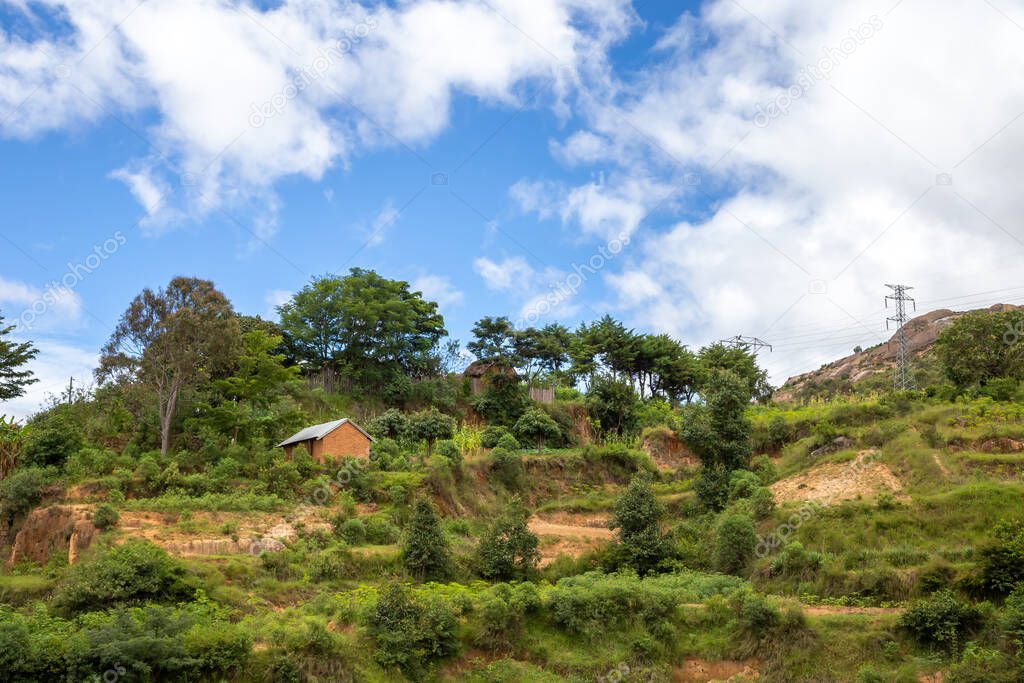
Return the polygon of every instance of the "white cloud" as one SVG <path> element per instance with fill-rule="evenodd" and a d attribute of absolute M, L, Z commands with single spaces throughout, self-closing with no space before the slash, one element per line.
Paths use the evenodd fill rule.
<path fill-rule="evenodd" d="M 0 414 L 12 415 L 19 420 L 23 420 L 42 408 L 52 396 L 59 396 L 67 391 L 70 378 L 74 378 L 75 389 L 91 386 L 92 382 L 92 371 L 98 363 L 98 354 L 60 342 L 45 339 L 34 341 L 39 353 L 28 365 L 38 382 L 28 386 L 24 396 L 0 404 Z"/>
<path fill-rule="evenodd" d="M 679 188 L 671 200 L 688 209 L 688 218 L 664 232 L 640 235 L 621 274 L 607 278 L 632 322 L 702 342 L 739 334 L 757 334 L 776 344 L 774 353 L 762 355 L 777 381 L 848 352 L 856 344 L 884 339 L 884 283 L 913 284 L 921 309 L 977 306 L 1015 295 L 1001 292 L 974 299 L 962 295 L 1014 287 L 1024 249 L 1024 231 L 1018 228 L 1024 205 L 1016 180 L 1024 149 L 1024 92 L 1005 77 L 1024 67 L 1020 29 L 996 10 L 945 0 L 930 3 L 892 2 L 832 1 L 812 12 L 795 0 L 759 0 L 738 4 L 723 0 L 706 3 L 699 18 L 684 18 L 659 44 L 656 64 L 626 83 L 612 83 L 610 96 L 588 110 L 588 132 L 572 134 L 555 148 L 566 161 L 611 164 L 621 175 Z M 608 222 L 628 226 L 651 196 L 637 191 L 616 201 L 593 197 L 593 183 L 574 188 L 583 231 Z M 1018 24 L 1024 24 L 1024 7 L 1018 0 L 1001 7 Z M 774 117 L 758 117 L 772 102 L 783 105 Z M 818 78 L 808 66 L 830 70 Z"/>
<path fill-rule="evenodd" d="M 93 124 L 113 115 L 148 141 L 151 150 L 144 159 L 132 159 L 115 172 L 146 209 L 153 224 L 199 215 L 226 204 L 271 214 L 263 233 L 273 230 L 273 185 L 281 178 L 298 174 L 317 180 L 332 164 L 348 162 L 354 152 L 379 146 L 429 141 L 447 127 L 451 100 L 457 92 L 504 105 L 552 106 L 562 112 L 569 87 L 587 74 L 602 74 L 607 45 L 623 36 L 636 21 L 626 0 L 463 1 L 421 0 L 400 3 L 311 0 L 286 0 L 267 10 L 241 0 L 48 0 L 20 6 L 59 14 L 68 31 L 31 41 L 0 28 L 0 135 L 31 137 L 51 130 Z M 152 124 L 138 123 L 138 115 L 155 112 Z M 526 100 L 523 91 L 526 84 L 539 84 Z M 171 203 L 177 212 L 161 212 Z"/>
<path fill-rule="evenodd" d="M 290 301 L 294 295 L 293 292 L 286 290 L 271 290 L 266 294 L 265 299 L 267 306 L 266 314 L 268 319 L 275 320 L 278 318 L 277 307 Z"/>
<path fill-rule="evenodd" d="M 0 277 L 0 311 L 5 317 L 4 325 L 14 325 L 20 330 L 51 330 L 57 328 L 66 329 L 76 327 L 81 321 L 83 309 L 81 298 L 76 292 L 56 282 L 50 283 L 42 287 Z"/>
<path fill-rule="evenodd" d="M 410 284 L 412 291 L 420 291 L 426 299 L 437 303 L 441 309 L 448 309 L 462 303 L 464 296 L 463 292 L 456 287 L 447 276 L 428 274 L 417 278 Z"/>
<path fill-rule="evenodd" d="M 532 289 L 537 276 L 534 270 L 523 257 L 510 257 L 498 262 L 481 256 L 474 261 L 474 268 L 484 280 L 487 287 L 497 291 L 526 291 Z"/>
<path fill-rule="evenodd" d="M 387 233 L 402 213 L 389 201 L 382 208 L 374 218 L 370 226 L 369 232 L 369 236 L 366 243 L 369 246 L 377 246 L 383 243 L 387 235 Z"/>

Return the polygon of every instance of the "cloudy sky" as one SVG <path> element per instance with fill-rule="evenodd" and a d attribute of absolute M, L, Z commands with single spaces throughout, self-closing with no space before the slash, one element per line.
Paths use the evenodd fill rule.
<path fill-rule="evenodd" d="M 0 312 L 42 351 L 34 367 L 41 381 L 26 398 L 0 407 L 23 416 L 74 376 L 87 384 L 97 352 L 133 295 L 182 273 L 212 278 L 242 312 L 266 315 L 313 276 L 362 266 L 410 282 L 440 304 L 453 336 L 466 340 L 474 319 L 499 313 L 527 323 L 560 320 L 570 325 L 609 312 L 640 330 L 672 333 L 693 346 L 738 334 L 761 336 L 775 347 L 762 356 L 776 382 L 885 337 L 885 283 L 912 284 L 920 311 L 1023 301 L 1024 198 L 1018 174 L 1024 155 L 1024 0 L 833 0 L 813 5 L 793 0 L 662 2 L 614 0 L 408 0 L 393 2 L 182 0 L 0 0 Z"/>

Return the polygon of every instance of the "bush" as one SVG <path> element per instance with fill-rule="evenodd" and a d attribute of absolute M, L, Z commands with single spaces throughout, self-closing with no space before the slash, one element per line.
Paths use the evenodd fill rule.
<path fill-rule="evenodd" d="M 520 441 L 533 444 L 537 447 L 538 451 L 543 450 L 546 442 L 556 440 L 561 437 L 561 431 L 557 423 L 543 410 L 536 408 L 532 408 L 523 413 L 514 425 L 513 431 Z"/>
<path fill-rule="evenodd" d="M 515 452 L 521 449 L 521 443 L 510 433 L 506 433 L 499 438 L 495 447 L 504 449 Z"/>
<path fill-rule="evenodd" d="M 995 525 L 992 540 L 980 550 L 982 573 L 982 580 L 986 589 L 996 595 L 1005 595 L 1011 592 L 1019 583 L 1024 582 L 1024 520 L 1002 520 Z"/>
<path fill-rule="evenodd" d="M 375 515 L 366 518 L 365 535 L 366 541 L 371 544 L 380 545 L 386 545 L 395 543 L 400 538 L 400 530 L 388 519 L 382 515 Z"/>
<path fill-rule="evenodd" d="M 958 599 L 952 591 L 944 589 L 910 607 L 900 618 L 899 625 L 913 635 L 918 642 L 950 652 L 958 650 L 968 632 L 977 626 L 980 618 L 978 610 L 973 606 Z"/>
<path fill-rule="evenodd" d="M 119 520 L 119 513 L 113 506 L 108 503 L 100 503 L 95 509 L 92 516 L 92 523 L 97 529 L 104 530 L 116 526 Z"/>
<path fill-rule="evenodd" d="M 21 462 L 28 465 L 40 467 L 55 466 L 59 467 L 71 456 L 81 448 L 83 444 L 81 435 L 75 427 L 61 420 L 53 424 L 30 430 L 24 444 L 20 458 Z"/>
<path fill-rule="evenodd" d="M 423 499 L 416 504 L 412 519 L 402 544 L 402 560 L 405 567 L 412 575 L 422 580 L 443 580 L 450 575 L 452 567 L 451 553 L 448 542 L 441 529 L 439 519 L 432 505 Z"/>
<path fill-rule="evenodd" d="M 510 489 L 519 489 L 523 474 L 522 456 L 506 448 L 499 446 L 492 450 L 490 456 L 490 470 L 497 480 Z"/>
<path fill-rule="evenodd" d="M 618 530 L 619 547 L 612 557 L 616 563 L 622 563 L 634 568 L 642 575 L 652 571 L 671 555 L 671 547 L 660 528 L 660 524 L 664 511 L 663 507 L 654 495 L 651 486 L 650 475 L 640 474 L 633 477 L 625 491 L 616 502 L 614 514 L 609 526 Z"/>
<path fill-rule="evenodd" d="M 481 436 L 481 446 L 488 449 L 496 447 L 500 438 L 505 435 L 510 433 L 507 428 L 499 425 L 489 425 L 483 429 Z"/>
<path fill-rule="evenodd" d="M 713 511 L 719 511 L 725 508 L 728 501 L 730 477 L 730 473 L 726 468 L 718 466 L 702 466 L 694 484 L 694 488 L 697 498 L 706 509 Z"/>
<path fill-rule="evenodd" d="M 52 468 L 29 467 L 16 469 L 4 479 L 0 480 L 0 512 L 7 520 L 8 525 L 13 522 L 14 518 L 26 512 L 36 505 L 41 499 L 43 486 L 51 480 L 55 473 Z"/>
<path fill-rule="evenodd" d="M 191 596 L 197 586 L 189 578 L 184 564 L 169 555 L 162 549 L 148 542 L 133 540 L 121 546 L 113 548 L 91 560 L 72 566 L 56 593 L 55 604 L 65 611 L 73 612 L 102 609 L 117 605 L 137 604 L 145 602 L 174 602 Z"/>
<path fill-rule="evenodd" d="M 730 473 L 729 484 L 729 500 L 733 501 L 749 497 L 753 494 L 755 490 L 761 486 L 761 481 L 756 474 L 747 470 L 736 470 Z"/>
<path fill-rule="evenodd" d="M 482 538 L 476 550 L 476 556 L 481 576 L 489 580 L 526 580 L 534 570 L 540 558 L 538 537 L 529 530 L 527 524 L 529 514 L 517 501 L 492 524 Z"/>
<path fill-rule="evenodd" d="M 346 545 L 340 543 L 315 554 L 309 564 L 309 579 L 314 582 L 334 581 L 350 577 L 355 573 L 355 563 L 351 552 Z"/>
<path fill-rule="evenodd" d="M 776 481 L 778 477 L 777 469 L 771 458 L 766 455 L 759 455 L 752 459 L 750 468 L 759 478 L 762 484 L 766 486 Z"/>
<path fill-rule="evenodd" d="M 338 529 L 338 533 L 345 542 L 351 545 L 357 545 L 363 543 L 366 537 L 366 528 L 364 522 L 358 518 L 349 518 L 342 522 Z"/>
<path fill-rule="evenodd" d="M 757 541 L 757 536 L 753 521 L 747 515 L 733 514 L 725 517 L 718 526 L 715 551 L 715 565 L 718 570 L 727 573 L 737 573 L 745 568 L 753 556 Z"/>
<path fill-rule="evenodd" d="M 406 435 L 409 429 L 409 421 L 406 415 L 393 407 L 370 421 L 367 425 L 367 429 L 373 436 L 391 439 L 400 439 Z"/>
<path fill-rule="evenodd" d="M 770 570 L 773 575 L 807 580 L 813 577 L 821 567 L 824 558 L 820 553 L 806 550 L 800 542 L 795 541 L 787 544 L 771 564 Z"/>
<path fill-rule="evenodd" d="M 438 441 L 435 447 L 436 454 L 445 458 L 455 467 L 460 467 L 462 464 L 462 453 L 454 441 L 449 440 Z"/>
<path fill-rule="evenodd" d="M 457 628 L 457 615 L 451 607 L 439 601 L 426 602 L 416 599 L 402 586 L 393 584 L 383 591 L 368 621 L 369 631 L 376 641 L 375 659 L 382 667 L 396 667 L 410 679 L 417 680 L 421 678 L 425 667 L 436 661 L 453 655 L 457 650 L 458 643 Z"/>

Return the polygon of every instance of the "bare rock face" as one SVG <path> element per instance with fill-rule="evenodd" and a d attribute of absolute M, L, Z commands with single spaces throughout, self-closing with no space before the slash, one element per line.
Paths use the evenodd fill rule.
<path fill-rule="evenodd" d="M 91 521 L 88 506 L 69 505 L 54 505 L 46 507 L 38 508 L 30 512 L 15 539 L 9 561 L 10 566 L 24 559 L 44 564 L 54 552 L 67 553 L 69 563 L 74 564 L 85 549 L 89 546 L 99 533 Z"/>

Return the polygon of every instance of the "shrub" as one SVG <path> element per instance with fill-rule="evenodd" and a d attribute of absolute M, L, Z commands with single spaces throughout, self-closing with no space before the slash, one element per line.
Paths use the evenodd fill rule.
<path fill-rule="evenodd" d="M 614 514 L 609 527 L 618 530 L 619 550 L 616 554 L 616 560 L 634 568 L 642 575 L 651 571 L 671 555 L 671 547 L 660 528 L 660 522 L 664 512 L 662 505 L 653 494 L 650 477 L 645 473 L 634 476 L 625 491 L 616 502 Z"/>
<path fill-rule="evenodd" d="M 733 600 L 737 615 L 740 630 L 745 634 L 760 638 L 777 627 L 781 621 L 781 616 L 777 608 L 764 597 L 749 591 L 739 591 Z"/>
<path fill-rule="evenodd" d="M 513 430 L 516 436 L 523 442 L 536 444 L 538 451 L 543 450 L 546 442 L 560 438 L 561 431 L 557 423 L 543 410 L 536 408 L 532 408 L 523 413 L 515 424 Z"/>
<path fill-rule="evenodd" d="M 729 500 L 732 501 L 750 497 L 757 488 L 761 486 L 761 481 L 756 474 L 747 470 L 735 470 L 730 474 L 729 483 Z"/>
<path fill-rule="evenodd" d="M 763 485 L 767 486 L 777 480 L 778 476 L 777 468 L 771 458 L 766 455 L 759 455 L 752 459 L 750 468 L 759 478 Z"/>
<path fill-rule="evenodd" d="M 454 441 L 449 440 L 438 441 L 435 447 L 436 454 L 445 458 L 450 461 L 453 466 L 458 467 L 462 466 L 462 453 Z"/>
<path fill-rule="evenodd" d="M 369 631 L 376 641 L 375 660 L 383 667 L 397 667 L 409 678 L 417 680 L 421 677 L 425 666 L 454 654 L 458 646 L 457 627 L 457 617 L 453 609 L 440 601 L 426 602 L 413 598 L 403 586 L 392 584 L 382 592 L 368 621 Z"/>
<path fill-rule="evenodd" d="M 26 512 L 37 504 L 41 499 L 43 486 L 51 480 L 54 474 L 53 470 L 49 468 L 28 467 L 16 469 L 6 477 L 0 481 L 0 514 L 7 518 L 8 525 L 12 522 L 14 518 Z"/>
<path fill-rule="evenodd" d="M 718 525 L 715 552 L 715 565 L 718 570 L 727 573 L 737 573 L 745 568 L 753 556 L 757 541 L 757 536 L 753 521 L 747 515 L 733 514 L 725 517 Z"/>
<path fill-rule="evenodd" d="M 773 575 L 795 578 L 806 580 L 812 577 L 820 568 L 824 558 L 820 553 L 813 551 L 807 551 L 800 542 L 796 541 L 787 544 L 779 554 L 772 562 L 770 570 Z"/>
<path fill-rule="evenodd" d="M 119 520 L 119 513 L 113 506 L 108 503 L 100 503 L 95 509 L 92 516 L 92 523 L 97 529 L 104 530 L 116 526 Z"/>
<path fill-rule="evenodd" d="M 351 552 L 346 545 L 340 543 L 315 554 L 309 564 L 309 579 L 314 582 L 334 581 L 352 576 L 355 571 L 355 562 Z"/>
<path fill-rule="evenodd" d="M 133 540 L 121 546 L 115 547 L 91 560 L 73 565 L 57 591 L 55 602 L 62 609 L 72 612 L 107 608 L 111 606 L 149 602 L 177 601 L 191 596 L 196 586 L 189 578 L 184 564 L 168 555 L 164 550 L 148 542 Z"/>
<path fill-rule="evenodd" d="M 367 425 L 367 429 L 374 437 L 382 437 L 390 439 L 399 439 L 406 435 L 409 429 L 409 420 L 404 413 L 395 408 L 391 408 L 370 421 Z"/>
<path fill-rule="evenodd" d="M 30 430 L 24 444 L 20 458 L 21 462 L 28 465 L 37 467 L 60 466 L 72 455 L 78 451 L 83 446 L 82 437 L 76 428 L 62 419 L 52 425 L 48 424 L 37 429 Z"/>
<path fill-rule="evenodd" d="M 506 433 L 499 438 L 495 447 L 498 448 L 503 448 L 507 450 L 515 452 L 521 449 L 521 443 L 510 433 Z"/>
<path fill-rule="evenodd" d="M 358 518 L 350 518 L 343 521 L 338 529 L 338 533 L 345 542 L 351 545 L 357 545 L 363 543 L 366 537 L 366 528 L 364 522 Z"/>
<path fill-rule="evenodd" d="M 725 508 L 728 501 L 730 473 L 726 468 L 719 466 L 702 466 L 694 484 L 694 488 L 697 498 L 706 509 L 713 511 L 719 511 Z"/>
<path fill-rule="evenodd" d="M 958 650 L 965 635 L 979 623 L 979 611 L 973 606 L 958 599 L 952 591 L 944 589 L 927 598 L 912 605 L 900 618 L 899 625 L 913 635 L 918 642 L 950 652 Z"/>
<path fill-rule="evenodd" d="M 517 489 L 520 485 L 523 474 L 522 456 L 506 448 L 499 446 L 492 450 L 490 456 L 490 471 L 502 484 L 511 489 Z"/>
<path fill-rule="evenodd" d="M 639 402 L 633 389 L 629 384 L 600 376 L 594 380 L 587 396 L 586 403 L 589 415 L 596 421 L 599 430 L 603 435 L 614 434 L 622 436 L 634 433 L 639 425 Z"/>
<path fill-rule="evenodd" d="M 489 580 L 526 580 L 534 570 L 540 558 L 538 537 L 529 530 L 527 524 L 529 514 L 516 500 L 489 528 L 478 545 L 476 554 L 481 576 Z"/>
<path fill-rule="evenodd" d="M 995 527 L 992 540 L 980 550 L 983 583 L 986 589 L 995 595 L 1005 595 L 1011 592 L 1016 585 L 1024 581 L 1024 520 L 1001 520 Z"/>
<path fill-rule="evenodd" d="M 435 408 L 418 412 L 410 417 L 408 431 L 409 435 L 418 440 L 427 441 L 427 455 L 432 456 L 435 442 L 440 439 L 451 439 L 457 426 L 454 418 L 440 412 Z"/>
<path fill-rule="evenodd" d="M 366 542 L 377 545 L 386 545 L 395 543 L 400 536 L 400 530 L 388 519 L 382 515 L 376 515 L 366 518 L 365 534 Z"/>
<path fill-rule="evenodd" d="M 402 545 L 401 555 L 404 566 L 412 575 L 422 580 L 443 580 L 449 576 L 452 566 L 451 553 L 448 542 L 441 529 L 438 517 L 432 505 L 424 500 L 419 500 L 415 506 L 414 513 Z"/>
<path fill-rule="evenodd" d="M 493 448 L 497 446 L 500 438 L 510 432 L 506 427 L 498 425 L 489 425 L 483 429 L 481 436 L 481 445 L 485 448 Z"/>

